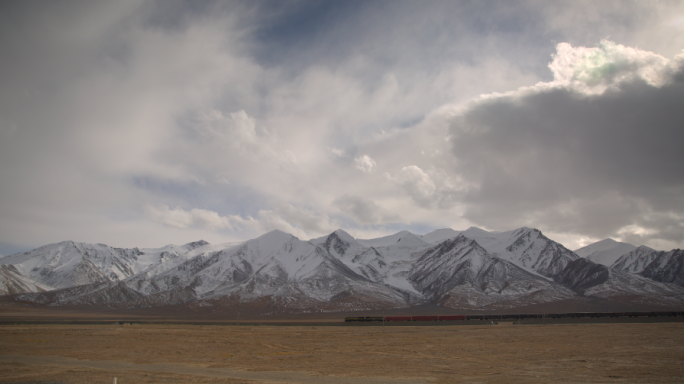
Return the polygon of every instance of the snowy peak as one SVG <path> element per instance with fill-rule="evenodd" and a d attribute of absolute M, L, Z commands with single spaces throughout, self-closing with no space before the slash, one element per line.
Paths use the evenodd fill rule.
<path fill-rule="evenodd" d="M 412 247 L 419 247 L 429 244 L 416 235 L 407 231 L 403 231 L 402 236 L 396 240 L 395 246 Z"/>
<path fill-rule="evenodd" d="M 341 229 L 337 229 L 330 235 L 334 234 L 335 235 L 341 240 L 351 244 L 356 243 L 356 239 L 350 235 L 350 234 L 345 231 Z"/>
<path fill-rule="evenodd" d="M 485 305 L 493 305 L 497 303 L 515 300 L 528 303 L 551 301 L 571 297 L 571 292 L 525 270 L 508 261 L 490 254 L 473 239 L 461 235 L 453 239 L 447 240 L 427 250 L 410 272 L 409 277 L 417 289 L 430 299 L 448 306 L 480 308 Z"/>
<path fill-rule="evenodd" d="M 579 256 L 585 258 L 593 262 L 607 266 L 610 266 L 616 262 L 621 256 L 634 250 L 636 247 L 627 243 L 618 242 L 610 238 L 586 246 L 574 251 Z"/>
<path fill-rule="evenodd" d="M 263 256 L 270 256 L 287 243 L 297 238 L 292 235 L 278 230 L 274 230 L 247 242 L 248 246 L 253 247 L 254 251 L 258 252 Z"/>
<path fill-rule="evenodd" d="M 356 241 L 353 237 L 346 232 L 340 229 L 338 229 L 329 235 L 316 239 L 311 240 L 311 243 L 321 246 L 332 255 L 338 258 L 352 257 L 362 251 L 363 246 Z"/>
<path fill-rule="evenodd" d="M 361 244 L 366 246 L 383 247 L 387 247 L 395 245 L 402 243 L 402 246 L 425 246 L 429 244 L 424 241 L 419 237 L 408 231 L 404 230 L 395 234 L 379 238 L 366 240 L 357 240 L 357 242 Z"/>
<path fill-rule="evenodd" d="M 460 233 L 463 235 L 470 238 L 478 238 L 491 236 L 497 234 L 495 233 L 489 232 L 480 228 L 476 227 L 469 227 L 468 229 Z"/>
<path fill-rule="evenodd" d="M 530 272 L 547 277 L 551 277 L 564 269 L 567 263 L 579 257 L 560 244 L 549 239 L 537 229 L 524 227 L 505 232 L 488 232 L 478 228 L 472 227 L 461 234 L 477 241 L 488 252 L 509 261 Z"/>
<path fill-rule="evenodd" d="M 432 244 L 438 243 L 458 236 L 460 233 L 452 229 L 448 228 L 438 229 L 421 236 L 421 239 L 426 242 Z"/>
<path fill-rule="evenodd" d="M 573 251 L 580 257 L 584 258 L 596 252 L 600 251 L 604 251 L 612 248 L 616 246 L 619 242 L 616 241 L 610 238 L 605 239 L 588 245 L 575 250 Z"/>
<path fill-rule="evenodd" d="M 204 246 L 209 245 L 209 242 L 203 240 L 199 240 L 199 241 L 188 243 L 183 246 L 189 250 L 193 250 L 200 247 Z"/>
<path fill-rule="evenodd" d="M 637 274 L 642 272 L 647 266 L 662 254 L 665 252 L 661 251 L 657 251 L 646 246 L 640 246 L 633 250 L 619 257 L 611 267 L 615 269 Z"/>

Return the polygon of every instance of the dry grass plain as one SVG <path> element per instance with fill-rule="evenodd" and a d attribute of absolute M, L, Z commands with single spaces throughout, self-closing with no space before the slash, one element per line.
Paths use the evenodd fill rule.
<path fill-rule="evenodd" d="M 461 383 L 684 383 L 684 323 L 514 325 L 500 322 L 500 325 L 472 326 L 396 327 L 153 325 L 0 325 L 0 383 L 56 382 L 61 383 L 111 383 L 116 376 L 119 384 L 140 383 Z"/>

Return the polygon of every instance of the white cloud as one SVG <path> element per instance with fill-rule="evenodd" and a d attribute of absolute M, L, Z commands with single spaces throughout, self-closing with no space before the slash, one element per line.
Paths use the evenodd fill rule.
<path fill-rule="evenodd" d="M 271 161 L 286 162 L 296 162 L 294 155 L 281 149 L 277 134 L 268 131 L 264 128 L 257 128 L 256 120 L 248 115 L 243 109 L 226 115 L 221 111 L 213 109 L 212 110 L 199 112 L 192 127 L 203 140 L 197 145 L 205 148 L 210 146 L 218 149 L 218 153 L 223 152 L 225 157 L 235 155 L 252 160 L 266 159 Z"/>
<path fill-rule="evenodd" d="M 402 168 L 401 172 L 397 178 L 399 183 L 417 204 L 423 207 L 428 208 L 432 207 L 435 203 L 434 194 L 436 190 L 436 186 L 431 177 L 420 168 L 414 165 L 410 165 Z"/>
<path fill-rule="evenodd" d="M 263 222 L 262 226 L 266 229 L 282 229 L 277 226 L 282 225 L 297 234 L 303 238 L 313 237 L 313 235 L 330 233 L 338 228 L 338 224 L 329 218 L 328 215 L 309 209 L 293 205 L 293 204 L 283 202 L 274 204 L 276 209 L 270 210 L 261 210 L 259 213 L 259 219 Z"/>
<path fill-rule="evenodd" d="M 253 219 L 250 218 L 246 220 L 238 216 L 220 216 L 217 212 L 201 209 L 192 209 L 188 211 L 178 207 L 172 209 L 165 205 L 151 206 L 153 205 L 145 205 L 144 211 L 148 218 L 154 221 L 171 227 L 182 228 L 196 227 L 208 229 L 224 229 L 235 230 L 248 225 L 253 225 Z"/>
<path fill-rule="evenodd" d="M 247 236 L 256 236 L 275 229 L 281 230 L 290 233 L 303 239 L 307 239 L 323 233 L 330 233 L 339 227 L 326 215 L 317 213 L 310 210 L 284 203 L 276 204 L 276 209 L 263 209 L 258 211 L 256 217 L 248 216 L 244 218 L 238 215 L 221 216 L 216 212 L 203 209 L 197 209 L 185 210 L 179 207 L 171 208 L 166 205 L 145 205 L 144 210 L 145 215 L 153 221 L 168 226 L 182 229 L 199 228 L 211 230 L 226 230 L 236 233 L 241 233 Z"/>
<path fill-rule="evenodd" d="M 376 167 L 376 163 L 372 158 L 367 155 L 362 155 L 364 156 L 357 157 L 354 159 L 356 168 L 366 173 L 372 173 L 375 167 Z"/>
<path fill-rule="evenodd" d="M 671 61 L 660 55 L 654 53 L 620 45 L 608 40 L 602 40 L 597 47 L 574 47 L 567 43 L 561 43 L 557 45 L 557 53 L 553 55 L 553 61 L 548 65 L 554 76 L 553 86 L 567 86 L 587 94 L 599 94 L 621 83 L 640 79 L 653 86 L 660 87 L 670 80 L 671 75 L 684 60 L 684 54 Z"/>

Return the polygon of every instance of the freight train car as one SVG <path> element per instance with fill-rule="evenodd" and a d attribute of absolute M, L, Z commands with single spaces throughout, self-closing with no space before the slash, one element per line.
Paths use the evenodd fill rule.
<path fill-rule="evenodd" d="M 345 317 L 345 322 L 380 322 L 385 321 L 385 317 L 347 317 L 346 319 Z"/>
<path fill-rule="evenodd" d="M 552 319 L 575 318 L 596 318 L 619 317 L 652 317 L 675 316 L 684 318 L 684 312 L 666 311 L 658 312 L 585 312 L 563 313 L 537 314 L 498 314 L 476 315 L 428 315 L 406 316 L 368 317 L 349 317 L 345 318 L 345 322 L 371 322 L 375 321 L 400 322 L 425 321 L 442 321 L 483 320 L 504 320 L 539 319 L 548 318 Z"/>
<path fill-rule="evenodd" d="M 345 322 L 356 322 L 379 321 L 395 322 L 414 321 L 447 321 L 466 320 L 466 315 L 429 315 L 427 316 L 398 316 L 376 317 L 349 317 L 345 318 Z"/>

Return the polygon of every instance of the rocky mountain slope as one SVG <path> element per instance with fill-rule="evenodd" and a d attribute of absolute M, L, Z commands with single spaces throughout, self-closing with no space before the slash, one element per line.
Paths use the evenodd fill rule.
<path fill-rule="evenodd" d="M 462 234 L 457 237 L 443 242 L 427 250 L 420 258 L 409 272 L 408 278 L 421 293 L 429 300 L 436 301 L 446 306 L 462 308 L 479 308 L 496 304 L 503 306 L 517 306 L 564 299 L 573 296 L 573 292 L 542 277 L 531 273 L 509 261 L 489 253 L 473 239 Z"/>
<path fill-rule="evenodd" d="M 669 252 L 661 251 L 657 251 L 647 247 L 641 246 L 619 258 L 612 267 L 615 270 L 624 271 L 643 276 L 658 282 L 669 283 L 684 286 L 684 250 L 676 249 Z"/>

